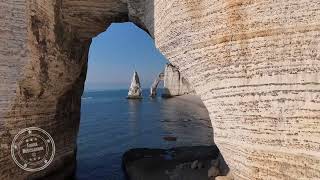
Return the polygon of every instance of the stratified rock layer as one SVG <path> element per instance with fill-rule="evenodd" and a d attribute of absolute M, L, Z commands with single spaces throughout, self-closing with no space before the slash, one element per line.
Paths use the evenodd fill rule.
<path fill-rule="evenodd" d="M 163 54 L 185 75 L 205 104 L 210 114 L 215 134 L 215 141 L 232 171 L 236 179 L 271 179 L 320 178 L 320 83 L 319 79 L 320 61 L 320 23 L 320 2 L 316 0 L 301 1 L 297 0 L 280 1 L 268 0 L 263 1 L 225 0 L 198 0 L 169 2 L 161 0 L 156 2 L 155 15 L 155 38 L 158 46 Z"/>
<path fill-rule="evenodd" d="M 132 21 L 150 33 L 159 49 L 192 85 L 205 104 L 210 114 L 215 134 L 215 141 L 232 171 L 235 179 L 320 179 L 320 84 L 319 79 L 320 61 L 320 2 L 316 0 L 200 0 L 106 0 L 15 0 L 0 2 L 0 167 L 0 179 L 23 179 L 42 176 L 69 167 L 70 171 L 74 165 L 77 132 L 79 127 L 80 103 L 86 73 L 88 50 L 92 38 L 101 32 L 112 22 Z M 50 133 L 55 141 L 57 149 L 55 159 L 46 170 L 36 173 L 26 172 L 16 166 L 10 156 L 10 144 L 15 134 L 23 128 L 31 126 L 41 127 Z M 62 176 L 70 175 L 69 171 L 63 171 Z"/>

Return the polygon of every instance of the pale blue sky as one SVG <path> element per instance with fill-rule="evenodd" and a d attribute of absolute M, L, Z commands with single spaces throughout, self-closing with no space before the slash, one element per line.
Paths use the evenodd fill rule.
<path fill-rule="evenodd" d="M 155 47 L 153 39 L 145 32 L 133 24 L 131 23 L 119 23 L 117 24 L 113 24 L 108 28 L 106 32 L 101 33 L 100 35 L 93 39 L 90 49 L 89 56 L 89 62 L 87 78 L 85 88 L 87 90 L 121 89 L 128 89 L 133 73 L 135 67 L 137 71 L 143 88 L 149 88 L 152 82 L 157 75 L 162 72 L 167 61 L 165 58 Z"/>

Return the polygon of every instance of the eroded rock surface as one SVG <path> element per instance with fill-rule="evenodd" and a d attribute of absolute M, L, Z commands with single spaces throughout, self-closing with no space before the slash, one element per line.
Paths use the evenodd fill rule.
<path fill-rule="evenodd" d="M 150 97 L 156 97 L 157 93 L 157 89 L 160 82 L 163 81 L 164 75 L 164 73 L 160 73 L 156 78 L 152 84 L 150 88 Z"/>
<path fill-rule="evenodd" d="M 320 179 L 320 84 L 319 79 L 320 61 L 320 2 L 316 0 L 250 0 L 126 0 L 17 0 L 0 2 L 0 165 L 0 179 L 23 179 L 42 176 L 69 167 L 70 172 L 64 171 L 63 177 L 69 175 L 74 165 L 75 148 L 80 116 L 80 99 L 86 74 L 88 50 L 92 38 L 104 30 L 112 22 L 132 21 L 150 33 L 159 49 L 192 85 L 205 104 L 210 114 L 215 134 L 215 141 L 232 171 L 235 179 Z M 57 147 L 55 159 L 47 169 L 38 173 L 31 173 L 22 170 L 15 165 L 10 156 L 10 144 L 15 134 L 23 128 L 31 126 L 41 127 L 52 135 Z"/>
<path fill-rule="evenodd" d="M 131 99 L 137 99 L 142 98 L 142 91 L 140 82 L 139 77 L 137 72 L 135 71 L 132 78 L 128 93 L 128 97 L 126 98 Z"/>
<path fill-rule="evenodd" d="M 185 77 L 182 76 L 178 69 L 171 64 L 170 63 L 166 65 L 164 73 L 164 87 L 162 95 L 164 97 L 169 97 L 182 95 L 186 94 L 190 94 L 194 93 L 194 91 L 191 86 L 190 84 Z"/>

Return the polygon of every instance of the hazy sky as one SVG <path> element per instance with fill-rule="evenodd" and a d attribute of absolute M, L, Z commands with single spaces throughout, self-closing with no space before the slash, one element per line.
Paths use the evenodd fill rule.
<path fill-rule="evenodd" d="M 85 88 L 87 90 L 119 89 L 128 89 L 133 73 L 135 67 L 139 75 L 141 83 L 144 88 L 149 88 L 156 76 L 163 71 L 165 64 L 167 61 L 155 47 L 153 41 L 148 34 L 131 23 L 120 23 L 118 24 L 113 24 L 108 28 L 106 32 L 101 33 L 100 35 L 93 39 L 90 49 L 89 56 L 89 62 L 88 71 Z"/>

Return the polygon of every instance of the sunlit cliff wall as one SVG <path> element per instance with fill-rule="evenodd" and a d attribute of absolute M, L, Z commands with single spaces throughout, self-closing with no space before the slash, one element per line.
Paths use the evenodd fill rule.
<path fill-rule="evenodd" d="M 162 94 L 163 97 L 169 97 L 178 96 L 186 94 L 193 94 L 194 92 L 191 85 L 181 74 L 177 68 L 172 65 L 173 64 L 167 63 L 169 64 L 166 64 L 164 72 L 164 88 Z"/>
<path fill-rule="evenodd" d="M 315 0 L 170 0 L 15 0 L 0 2 L 0 173 L 0 179 L 23 179 L 48 175 L 53 173 L 61 178 L 70 175 L 73 169 L 80 115 L 80 99 L 86 74 L 87 58 L 91 38 L 103 31 L 113 22 L 132 21 L 145 30 L 154 38 L 157 47 L 194 87 L 196 94 L 200 96 L 209 111 L 215 134 L 215 141 L 231 169 L 236 179 L 320 179 L 320 82 L 319 78 L 320 62 L 320 2 Z M 15 134 L 23 128 L 31 126 L 41 127 L 52 135 L 57 147 L 55 159 L 48 168 L 41 172 L 33 173 L 24 171 L 15 165 L 10 155 L 10 144 Z M 63 173 L 56 173 L 63 169 Z"/>

